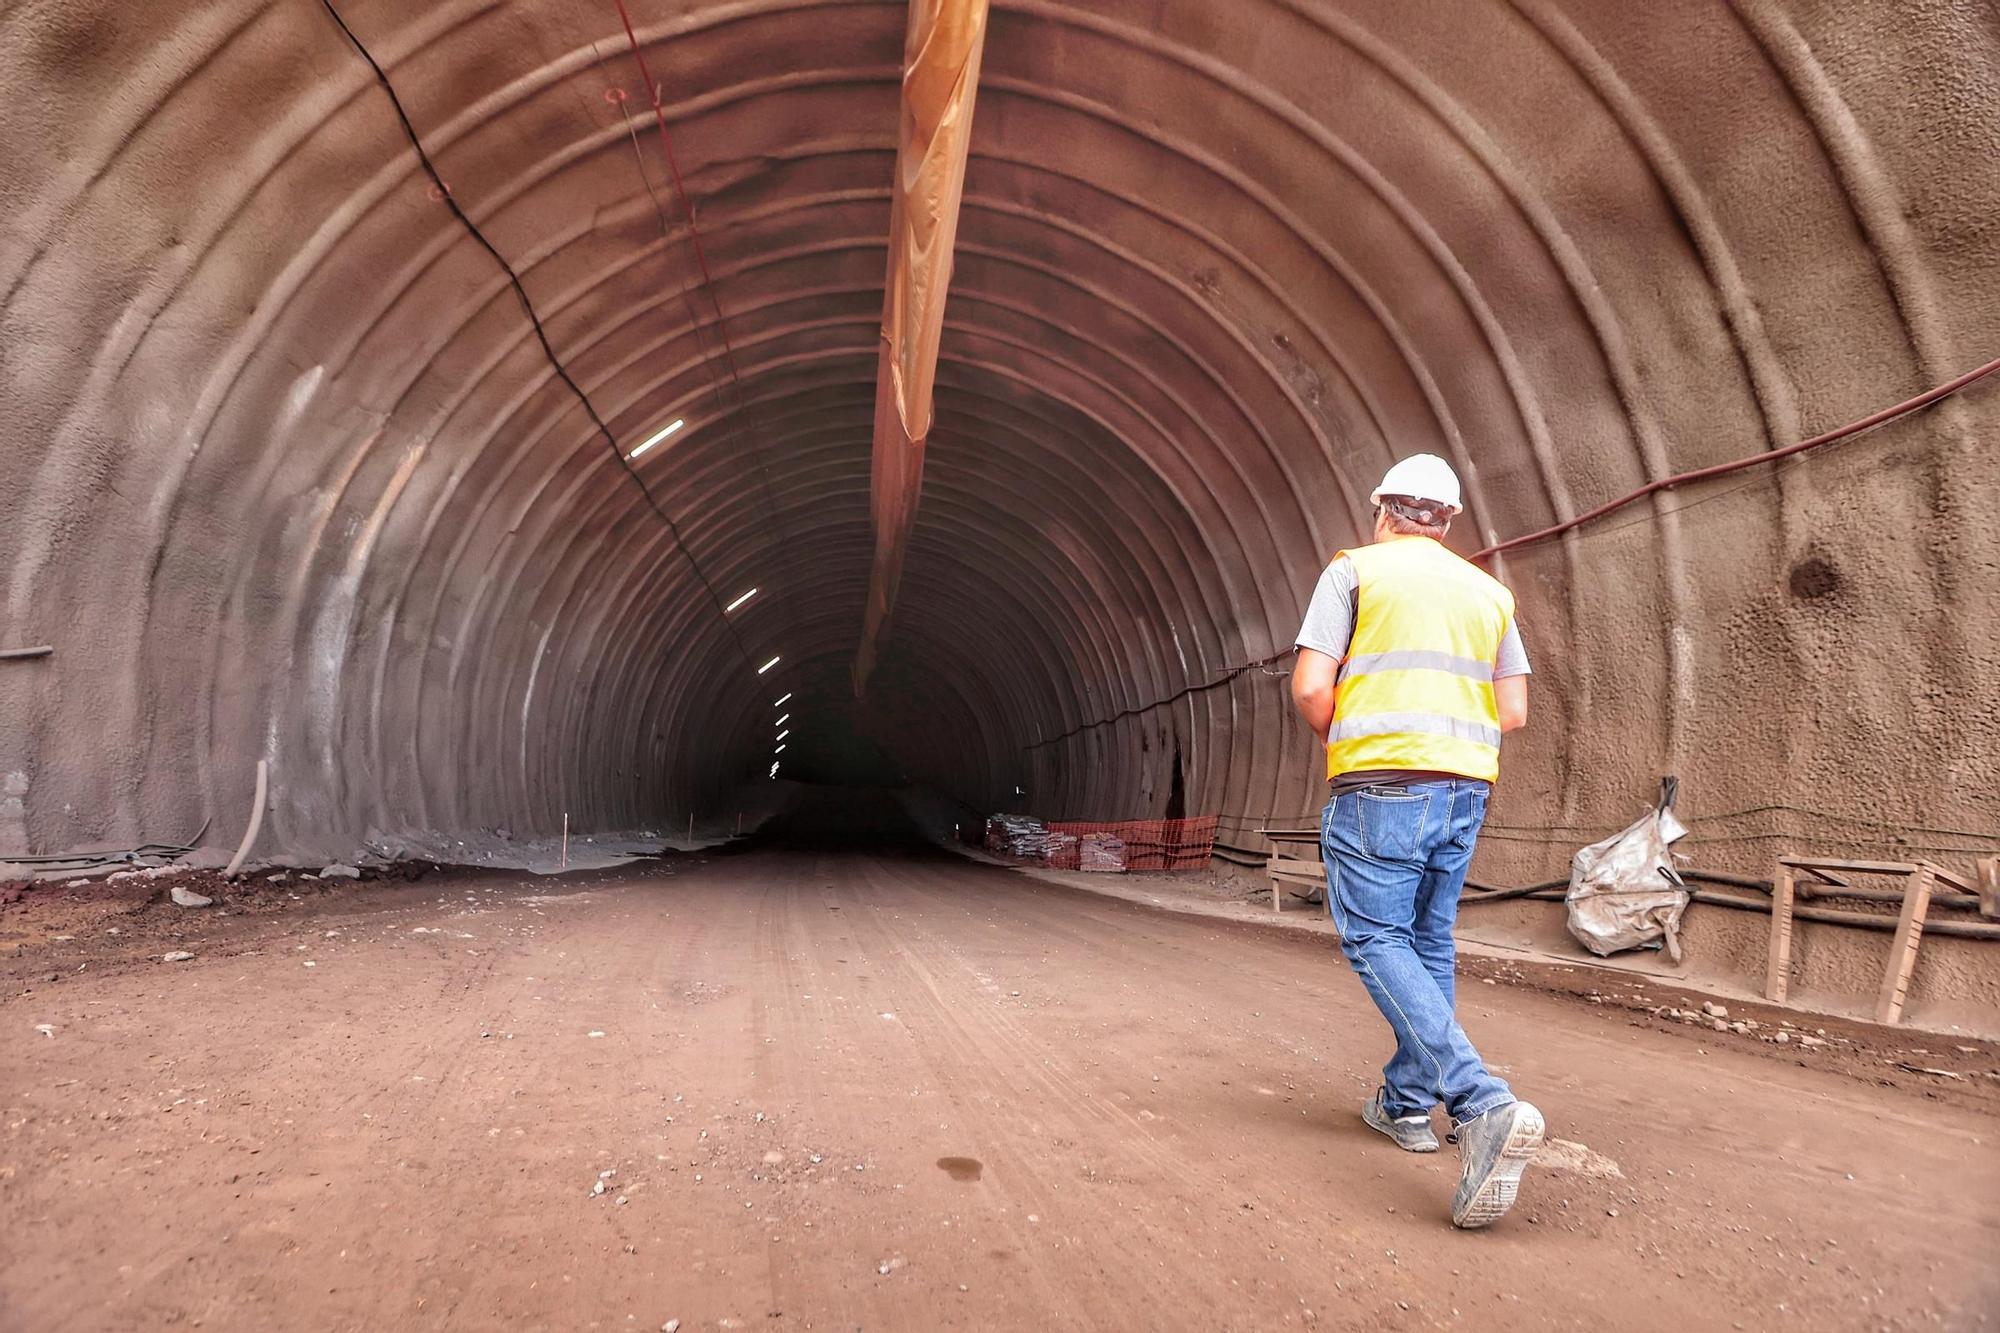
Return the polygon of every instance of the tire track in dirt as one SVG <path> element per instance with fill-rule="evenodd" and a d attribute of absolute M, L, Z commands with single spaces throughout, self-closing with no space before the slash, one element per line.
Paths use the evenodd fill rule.
<path fill-rule="evenodd" d="M 1040 1095 L 1029 1102 L 1037 1116 L 1046 1118 L 1049 1141 L 1080 1160 L 1088 1154 L 1112 1165 L 1110 1181 L 1166 1195 L 1140 1216 L 1127 1219 L 1119 1237 L 1107 1242 L 1114 1252 L 1098 1262 L 1132 1271 L 1161 1266 L 1160 1255 L 1189 1247 L 1185 1226 L 1216 1215 L 1212 1201 L 1232 1193 L 1227 1171 L 1191 1152 L 1159 1142 L 1152 1121 L 1093 1091 L 1091 1081 L 1070 1073 L 1060 1055 L 1052 1058 L 1008 1013 L 1006 999 L 938 933 L 918 924 L 909 927 L 910 938 L 924 940 L 925 950 L 899 948 L 898 956 L 930 1002 L 930 1012 L 953 1055 L 945 1068 L 1010 1069 L 1031 1079 Z M 1202 1233 L 1217 1255 L 1228 1250 L 1233 1271 L 1259 1267 L 1264 1257 L 1244 1251 L 1241 1237 L 1209 1222 Z M 1041 1189 L 1040 1212 L 1075 1211 L 1050 1191 L 1035 1149 L 1023 1149 L 1014 1160 Z M 894 883 L 915 898 L 928 898 L 931 886 L 878 862 L 871 864 L 870 883 Z M 920 961 L 925 951 L 956 962 L 962 981 L 959 995 L 949 992 L 939 973 Z M 1004 1105 L 1029 1090 L 991 1075 L 983 1081 L 991 1097 Z M 1119 1301 L 1096 1314 L 1107 1327 L 1118 1327 L 1133 1317 L 1127 1301 Z M 1161 1274 L 1161 1312 L 1186 1305 L 1171 1299 L 1179 1282 L 1176 1273 Z M 1142 1083 L 1145 1076 L 1128 1063 L 1119 1082 Z M 1096 1166 L 1072 1169 L 1077 1180 L 1097 1180 Z M 1179 1205 L 1181 1222 L 1169 1229 L 1163 1218 Z M 897 902 L 877 897 L 876 919 Z M 883 923 L 885 937 L 894 945 L 904 942 Z M 1089 966 L 1086 941 L 1079 941 L 1083 966 Z M 1348 1236 L 1337 1223 L 1330 1230 Z"/>
<path fill-rule="evenodd" d="M 1946 1228 L 1962 1256 L 2000 1244 L 1991 1114 L 1649 1031 L 1573 1001 L 1482 986 L 1466 1000 L 1519 1056 L 1524 1081 L 1557 1091 L 1561 1132 L 1619 1160 L 1623 1175 L 1543 1171 L 1503 1228 L 1469 1238 L 1442 1225 L 1452 1162 L 1407 1158 L 1356 1127 L 1346 1089 L 1380 1058 L 1378 1019 L 1324 951 L 1045 888 L 1006 872 L 898 854 L 813 854 L 774 848 L 492 906 L 399 903 L 308 922 L 243 954 L 224 925 L 196 964 L 83 974 L 0 1012 L 18 1026 L 55 1019 L 57 1038 L 0 1041 L 0 1325 L 39 1329 L 147 1329 L 202 1319 L 206 1329 L 654 1326 L 854 1327 L 1301 1327 L 1429 1327 L 1988 1326 L 2000 1290 L 1926 1239 Z M 947 1153 L 983 1161 L 978 1183 L 954 1181 L 933 1163 Z M 412 923 L 468 930 L 479 939 L 409 935 Z M 590 1196 L 598 1171 L 616 1167 L 613 1190 Z"/>
<path fill-rule="evenodd" d="M 821 1299 L 838 1293 L 835 1322 L 870 1326 L 912 1318 L 910 1284 L 929 1284 L 940 1299 L 957 1294 L 944 1275 L 954 1260 L 916 1228 L 915 1211 L 932 1205 L 922 1173 L 929 1165 L 888 1159 L 866 1145 L 882 1138 L 886 1116 L 918 1113 L 900 1105 L 883 1106 L 889 1088 L 902 1088 L 917 1080 L 940 1083 L 930 1064 L 879 1015 L 883 995 L 899 995 L 879 949 L 869 944 L 863 924 L 873 909 L 855 893 L 851 870 L 818 864 L 812 875 L 761 897 L 758 904 L 760 969 L 780 979 L 766 991 L 771 1010 L 770 1093 L 789 1105 L 788 1139 L 821 1149 L 822 1163 L 785 1166 L 807 1177 L 794 1214 L 826 1220 L 825 1202 L 856 1196 L 900 1205 L 874 1237 L 837 1256 L 836 1267 L 793 1260 L 773 1304 L 786 1305 L 788 1289 L 816 1282 Z M 862 1099 L 804 1101 L 800 1092 L 829 1086 L 871 1090 Z M 905 1256 L 916 1266 L 891 1278 L 875 1272 L 878 1263 Z M 1039 1298 L 1054 1302 L 1060 1294 L 1041 1282 Z M 885 1186 L 877 1182 L 906 1172 L 914 1179 Z M 867 996 L 853 982 L 867 976 Z"/>
<path fill-rule="evenodd" d="M 846 858 L 840 868 L 849 882 L 841 896 L 844 922 L 856 931 L 851 937 L 895 1008 L 893 1023 L 864 1009 L 855 1020 L 894 1041 L 893 1051 L 921 1071 L 954 1111 L 952 1137 L 980 1145 L 979 1159 L 987 1169 L 979 1179 L 989 1226 L 1007 1243 L 988 1252 L 1027 1256 L 1033 1261 L 1025 1274 L 1042 1308 L 1063 1308 L 1065 1292 L 1045 1261 L 1041 1239 L 1023 1219 L 1048 1206 L 1039 1168 L 1031 1155 L 1012 1146 L 1018 1132 L 995 1115 L 990 1107 L 1012 1093 L 991 1072 L 1005 1062 L 982 1050 L 884 911 L 892 909 L 880 899 L 879 867 L 872 859 Z M 924 1032 L 911 1025 L 914 1003 L 922 1003 L 934 1026 Z M 923 1038 L 930 1034 L 945 1041 L 947 1050 L 933 1050 Z"/>

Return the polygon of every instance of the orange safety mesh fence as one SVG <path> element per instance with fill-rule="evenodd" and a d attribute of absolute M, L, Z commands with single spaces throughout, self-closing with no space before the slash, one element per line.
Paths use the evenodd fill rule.
<path fill-rule="evenodd" d="M 1047 823 L 1024 816 L 1002 815 L 988 820 L 986 843 L 988 851 L 1061 869 L 1109 872 L 1136 871 L 1179 871 L 1205 868 L 1212 856 L 1218 821 L 1216 815 L 1174 820 L 1066 821 Z"/>

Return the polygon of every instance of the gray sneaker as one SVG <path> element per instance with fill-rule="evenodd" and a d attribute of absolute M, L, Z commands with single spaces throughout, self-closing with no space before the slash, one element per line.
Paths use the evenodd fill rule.
<path fill-rule="evenodd" d="M 1415 1153 L 1436 1153 L 1439 1149 L 1439 1142 L 1431 1126 L 1429 1115 L 1399 1117 L 1391 1118 L 1384 1108 L 1385 1089 L 1378 1089 L 1361 1113 L 1365 1124 L 1388 1137 L 1404 1150 Z"/>
<path fill-rule="evenodd" d="M 1517 1101 L 1496 1108 L 1457 1127 L 1463 1166 L 1461 1180 L 1453 1201 L 1451 1217 L 1453 1225 L 1467 1229 L 1483 1228 L 1499 1220 L 1515 1203 L 1520 1178 L 1541 1145 L 1545 1131 L 1545 1120 L 1537 1108 L 1528 1103 Z"/>

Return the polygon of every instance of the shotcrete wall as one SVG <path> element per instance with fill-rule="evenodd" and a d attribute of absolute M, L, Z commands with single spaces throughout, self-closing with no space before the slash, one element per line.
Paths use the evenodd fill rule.
<path fill-rule="evenodd" d="M 336 0 L 338 13 L 385 72 L 444 184 L 425 174 L 382 84 L 321 2 L 25 3 L 0 16 L 0 648 L 49 642 L 49 658 L 0 662 L 0 854 L 238 831 L 258 758 L 272 765 L 274 839 L 338 851 L 368 831 L 630 827 L 672 818 L 768 767 L 776 697 L 793 692 L 801 747 L 841 700 L 867 578 L 867 456 L 904 7 L 891 3 L 631 0 L 713 280 L 705 281 L 612 0 Z M 2000 353 L 2000 18 L 1981 0 L 1870 3 L 1310 0 L 995 0 L 921 516 L 884 672 L 859 720 L 909 771 L 975 804 L 1098 817 L 1161 813 L 1180 763 L 1189 810 L 1221 812 L 1229 842 L 1312 807 L 1319 784 L 1279 675 L 1231 669 L 1285 650 L 1320 566 L 1359 533 L 1371 484 L 1394 455 L 1432 449 L 1458 462 L 1471 494 L 1460 549 L 1546 525 L 1668 473 L 1774 448 L 1889 404 Z M 1504 561 L 1537 665 L 1534 724 L 1513 742 L 1486 855 L 1495 875 L 1538 874 L 1680 773 L 1704 861 L 1756 865 L 1780 842 L 1835 852 L 1991 853 L 2000 798 L 2000 473 L 1992 452 L 2000 395 L 1985 387 L 1868 438 L 1648 503 Z M 675 418 L 688 426 L 626 468 L 619 456 Z"/>

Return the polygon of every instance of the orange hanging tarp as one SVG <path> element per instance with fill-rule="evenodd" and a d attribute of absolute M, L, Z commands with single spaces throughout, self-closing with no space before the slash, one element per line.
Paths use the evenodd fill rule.
<path fill-rule="evenodd" d="M 921 490 L 924 444 L 932 422 L 934 384 L 987 18 L 987 0 L 912 0 L 906 42 L 898 161 L 892 199 L 889 253 L 873 438 L 872 509 L 875 549 L 862 638 L 854 667 L 856 695 L 864 690 L 891 614 Z"/>

